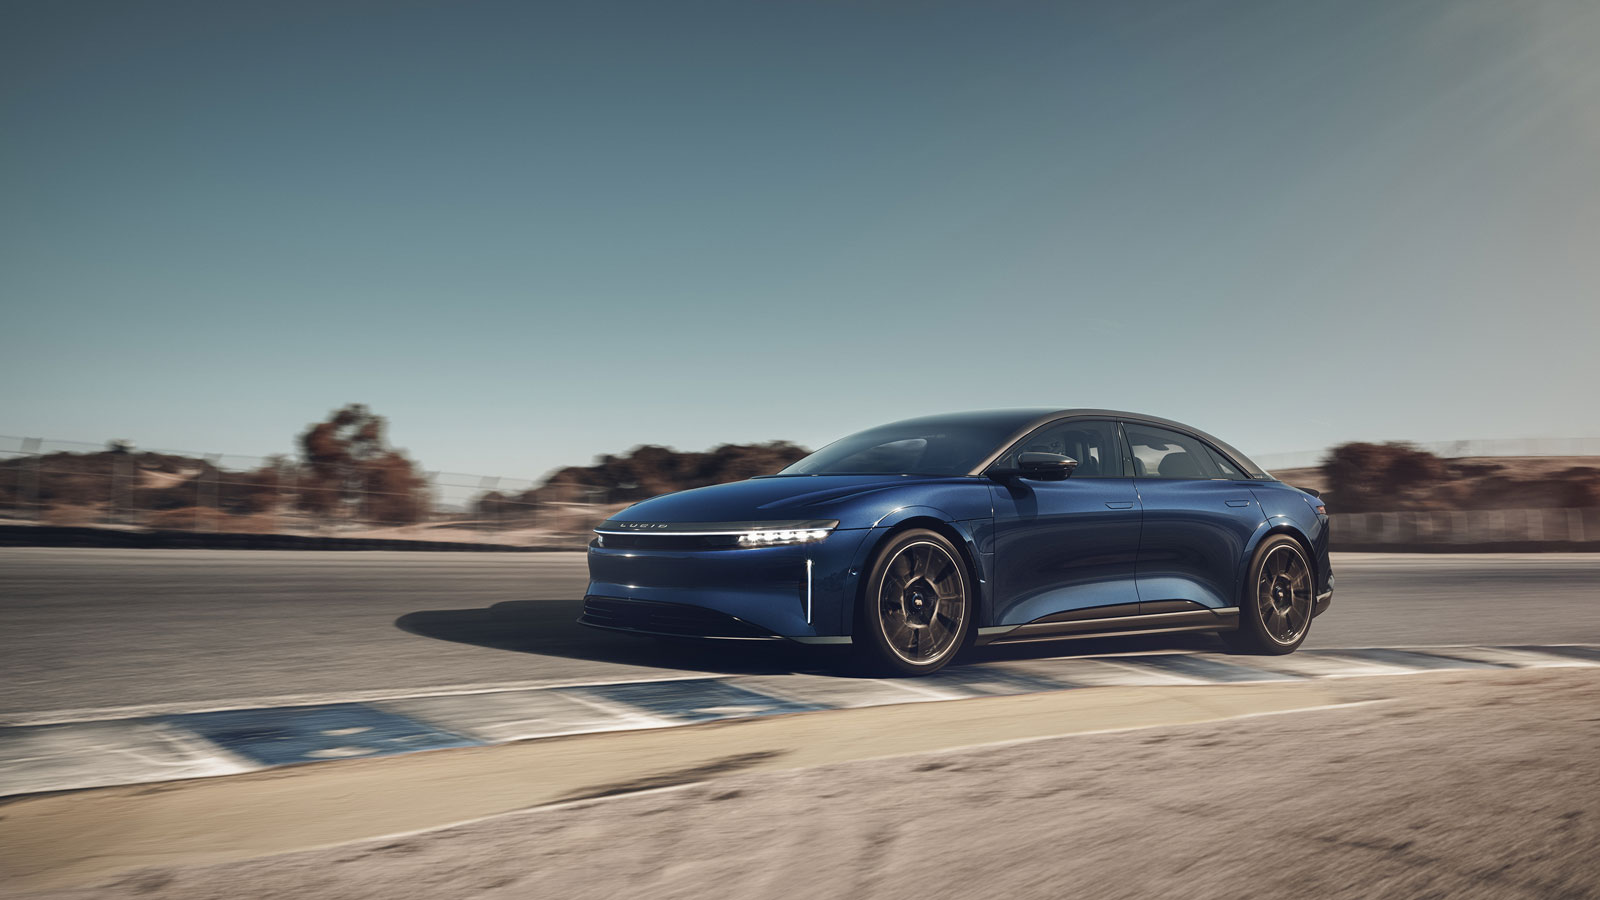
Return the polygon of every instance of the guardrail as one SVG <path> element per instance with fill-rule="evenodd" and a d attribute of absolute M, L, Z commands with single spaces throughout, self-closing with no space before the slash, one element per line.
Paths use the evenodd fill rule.
<path fill-rule="evenodd" d="M 0 546 L 117 548 L 124 549 L 216 549 L 283 550 L 526 552 L 552 550 L 582 550 L 582 544 L 525 545 L 460 541 L 356 538 L 292 534 L 173 531 L 135 531 L 90 527 L 0 525 Z"/>
<path fill-rule="evenodd" d="M 1600 509 L 1548 509 L 1424 510 L 1337 514 L 1331 515 L 1331 546 L 1336 550 L 1421 551 L 1465 552 L 1502 550 L 1519 551 L 1600 550 Z"/>

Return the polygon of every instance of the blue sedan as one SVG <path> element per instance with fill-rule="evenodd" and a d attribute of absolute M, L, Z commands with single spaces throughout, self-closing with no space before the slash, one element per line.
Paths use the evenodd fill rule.
<path fill-rule="evenodd" d="M 600 628 L 668 636 L 851 645 L 857 656 L 876 670 L 894 674 L 931 674 L 972 644 L 1214 630 L 1241 652 L 1284 654 L 1296 649 L 1332 597 L 1327 514 L 1318 496 L 1277 481 L 1228 444 L 1192 427 L 1142 414 L 1092 409 L 1026 409 L 940 415 L 892 423 L 842 438 L 773 475 L 657 496 L 624 509 L 594 530 L 582 623 Z"/>

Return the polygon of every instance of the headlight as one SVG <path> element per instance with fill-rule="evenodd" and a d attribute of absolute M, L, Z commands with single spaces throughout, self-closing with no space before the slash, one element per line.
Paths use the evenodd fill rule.
<path fill-rule="evenodd" d="M 800 528 L 787 528 L 783 527 L 755 529 L 743 532 L 737 536 L 740 546 L 765 546 L 813 542 L 825 539 L 832 530 L 832 526 L 821 528 L 812 527 Z"/>

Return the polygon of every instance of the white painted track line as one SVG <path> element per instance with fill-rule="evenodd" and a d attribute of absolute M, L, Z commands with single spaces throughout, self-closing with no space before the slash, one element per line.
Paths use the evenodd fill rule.
<path fill-rule="evenodd" d="M 1299 676 L 1336 678 L 1405 675 L 1420 671 L 1414 668 L 1329 655 L 1314 651 L 1306 651 L 1284 656 L 1251 658 L 1250 666 Z"/>
<path fill-rule="evenodd" d="M 1577 658 L 1517 649 L 1493 647 L 1461 646 L 1454 647 L 1418 648 L 1423 651 L 1446 656 L 1517 668 L 1568 667 L 1596 667 L 1598 663 Z"/>

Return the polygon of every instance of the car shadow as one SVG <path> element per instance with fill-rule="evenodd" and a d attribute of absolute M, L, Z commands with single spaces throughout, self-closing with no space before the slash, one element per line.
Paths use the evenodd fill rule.
<path fill-rule="evenodd" d="M 1088 639 L 1070 639 L 984 646 L 970 649 L 958 662 L 966 664 L 979 664 L 1052 658 L 1086 657 L 1113 654 L 1162 651 L 1226 653 L 1230 650 L 1218 635 L 1206 632 L 1192 632 Z"/>
<path fill-rule="evenodd" d="M 582 601 L 504 601 L 485 608 L 416 611 L 400 616 L 394 623 L 401 630 L 428 638 L 534 655 L 669 669 L 730 674 L 779 674 L 816 669 L 826 664 L 810 648 L 784 641 L 705 641 L 666 639 L 600 630 L 579 625 L 576 621 L 582 611 Z"/>
<path fill-rule="evenodd" d="M 394 624 L 403 631 L 427 638 L 534 655 L 675 670 L 729 674 L 783 674 L 806 671 L 850 675 L 846 649 L 809 647 L 784 641 L 728 641 L 654 638 L 589 628 L 576 623 L 583 603 L 544 600 L 500 602 L 486 608 L 417 611 L 400 616 Z M 954 669 L 1013 661 L 1155 651 L 1226 652 L 1226 647 L 1218 636 L 1206 633 L 1173 634 L 995 645 L 969 649 L 949 668 Z"/>

